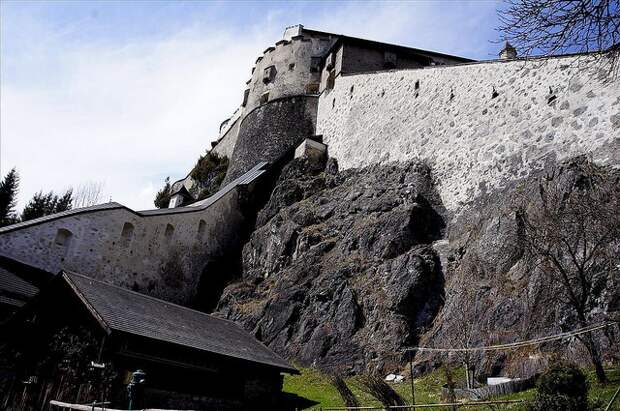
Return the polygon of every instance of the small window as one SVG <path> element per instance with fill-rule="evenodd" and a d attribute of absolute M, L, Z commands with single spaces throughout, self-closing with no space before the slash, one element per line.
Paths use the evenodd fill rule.
<path fill-rule="evenodd" d="M 55 239 L 55 244 L 64 247 L 68 247 L 70 243 L 72 235 L 72 234 L 69 230 L 62 228 L 58 230 Z"/>
<path fill-rule="evenodd" d="M 121 234 L 121 238 L 120 242 L 121 246 L 125 247 L 129 246 L 133 237 L 134 233 L 134 227 L 132 223 L 126 222 L 123 226 Z"/>
<path fill-rule="evenodd" d="M 206 221 L 201 219 L 198 226 L 197 238 L 198 240 L 202 240 L 204 237 L 206 229 Z"/>
<path fill-rule="evenodd" d="M 311 57 L 310 68 L 310 72 L 314 72 L 312 73 L 319 72 L 320 70 L 321 57 Z"/>
<path fill-rule="evenodd" d="M 260 98 L 260 104 L 263 104 L 269 101 L 269 92 L 266 92 L 262 94 Z"/>
<path fill-rule="evenodd" d="M 166 242 L 168 243 L 171 241 L 174 234 L 174 228 L 171 224 L 167 224 L 165 229 L 165 233 L 164 234 Z"/>
<path fill-rule="evenodd" d="M 249 96 L 250 90 L 249 88 L 244 91 L 242 106 L 243 107 L 245 107 L 247 104 Z"/>
<path fill-rule="evenodd" d="M 176 196 L 171 197 L 169 203 L 168 208 L 175 208 L 177 205 L 178 196 L 174 195 Z"/>
<path fill-rule="evenodd" d="M 293 71 L 295 67 L 295 63 L 290 63 L 288 66 L 289 71 Z"/>
<path fill-rule="evenodd" d="M 266 83 L 273 82 L 275 78 L 276 74 L 276 70 L 275 66 L 272 65 L 264 69 L 263 74 L 263 82 Z"/>

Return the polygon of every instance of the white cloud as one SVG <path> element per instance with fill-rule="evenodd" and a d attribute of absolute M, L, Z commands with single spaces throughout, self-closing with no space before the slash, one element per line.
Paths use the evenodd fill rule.
<path fill-rule="evenodd" d="M 20 206 L 39 189 L 59 191 L 68 186 L 75 186 L 86 180 L 103 181 L 114 200 L 138 209 L 152 208 L 153 198 L 140 191 L 141 187 L 160 186 L 165 176 L 182 177 L 216 135 L 220 122 L 232 113 L 241 100 L 243 84 L 248 77 L 253 59 L 270 39 L 252 32 L 239 37 L 225 31 L 205 31 L 189 29 L 162 40 L 126 44 L 121 46 L 75 47 L 56 48 L 54 74 L 49 76 L 46 84 L 3 84 L 1 98 L 2 174 L 15 165 L 21 174 Z"/>

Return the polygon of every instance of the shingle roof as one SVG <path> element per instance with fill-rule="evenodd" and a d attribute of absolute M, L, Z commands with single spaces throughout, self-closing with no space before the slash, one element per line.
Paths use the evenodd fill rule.
<path fill-rule="evenodd" d="M 26 281 L 22 279 L 13 273 L 6 269 L 0 266 L 0 292 L 5 291 L 9 293 L 14 295 L 16 294 L 27 299 L 31 298 L 38 292 L 38 288 Z"/>
<path fill-rule="evenodd" d="M 184 346 L 221 355 L 271 366 L 286 372 L 297 373 L 297 371 L 283 359 L 261 343 L 235 323 L 194 310 L 92 279 L 76 273 L 65 272 L 62 276 L 79 296 L 109 329 Z"/>

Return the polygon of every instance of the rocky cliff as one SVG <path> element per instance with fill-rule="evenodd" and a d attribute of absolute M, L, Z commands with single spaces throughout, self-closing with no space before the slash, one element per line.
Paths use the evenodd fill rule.
<path fill-rule="evenodd" d="M 560 165 L 551 160 L 545 170 L 479 199 L 475 205 L 454 217 L 446 211 L 437 192 L 429 165 L 414 161 L 340 171 L 332 158 L 324 165 L 297 158 L 285 167 L 268 202 L 258 215 L 255 229 L 244 248 L 242 278 L 225 288 L 218 307 L 219 314 L 240 323 L 271 348 L 301 364 L 347 373 L 371 369 L 385 372 L 399 369 L 405 359 L 402 348 L 418 344 L 437 346 L 469 346 L 516 341 L 574 328 L 575 321 L 550 295 L 556 285 L 525 258 L 514 208 L 515 203 L 528 197 L 535 201 L 537 184 L 542 176 L 570 187 L 583 174 L 582 159 Z M 533 371 L 545 358 L 544 352 L 560 349 L 582 359 L 579 343 L 570 341 L 559 345 L 506 354 L 479 356 L 473 360 L 484 373 L 495 374 L 506 367 L 513 372 Z M 592 320 L 606 319 L 619 306 L 618 271 L 607 274 L 605 285 L 589 308 Z M 599 338 L 606 356 L 618 355 L 612 348 L 618 337 L 612 331 Z M 418 355 L 419 367 L 431 367 L 447 360 L 439 356 Z"/>
<path fill-rule="evenodd" d="M 429 169 L 425 165 L 416 163 L 338 172 L 335 162 L 330 161 L 325 170 L 304 160 L 294 160 L 284 170 L 268 203 L 258 216 L 255 230 L 243 251 L 243 279 L 226 289 L 220 302 L 220 312 L 243 325 L 269 346 L 303 363 L 351 371 L 363 369 L 367 363 L 415 342 L 431 322 L 441 304 L 443 278 L 439 262 L 431 243 L 442 236 L 443 227 L 442 206 L 434 190 Z"/>

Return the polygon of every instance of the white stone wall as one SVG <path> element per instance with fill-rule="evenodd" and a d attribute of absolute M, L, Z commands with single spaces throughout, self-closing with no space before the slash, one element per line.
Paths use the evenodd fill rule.
<path fill-rule="evenodd" d="M 239 131 L 239 126 L 241 122 L 240 116 L 235 117 L 229 121 L 234 122 L 228 127 L 226 131 L 218 141 L 217 145 L 210 150 L 215 153 L 221 156 L 232 158 L 232 154 L 236 143 Z"/>
<path fill-rule="evenodd" d="M 263 93 L 269 92 L 269 100 L 296 95 L 307 94 L 307 87 L 312 84 L 318 85 L 320 81 L 320 72 L 310 72 L 311 58 L 315 56 L 319 56 L 336 40 L 327 36 L 314 37 L 307 34 L 300 36 L 293 37 L 290 41 L 280 41 L 272 48 L 267 49 L 257 61 L 253 70 L 252 76 L 247 87 L 250 91 L 247 103 L 243 112 L 242 117 L 246 115 L 261 104 L 260 100 Z M 274 66 L 277 72 L 273 81 L 267 83 L 263 83 L 263 75 L 265 68 Z"/>
<path fill-rule="evenodd" d="M 238 201 L 238 190 L 233 189 L 206 209 L 189 212 L 169 213 L 154 215 L 141 215 L 122 207 L 73 214 L 41 223 L 0 233 L 0 254 L 55 273 L 63 269 L 70 270 L 121 286 L 130 288 L 172 301 L 186 303 L 193 298 L 205 263 L 211 258 L 218 256 L 238 240 L 238 233 L 244 221 Z M 56 237 L 59 229 L 69 230 L 72 234 L 68 246 L 56 245 Z M 126 222 L 134 226 L 133 234 L 128 241 L 120 235 Z M 165 236 L 168 224 L 175 228 L 171 236 Z"/>
<path fill-rule="evenodd" d="M 440 193 L 447 208 L 454 211 L 484 192 L 504 185 L 508 180 L 525 176 L 541 164 L 550 154 L 562 159 L 585 153 L 591 154 L 594 160 L 606 164 L 620 165 L 620 82 L 605 82 L 601 70 L 588 58 L 560 57 L 527 61 L 493 62 L 341 76 L 336 78 L 334 89 L 324 91 L 320 98 L 317 123 L 317 134 L 322 134 L 330 156 L 337 158 L 342 169 L 416 158 L 424 159 L 432 163 L 439 185 Z M 556 95 L 555 102 L 547 103 L 551 95 Z M 493 87 L 499 95 L 492 99 Z"/>

